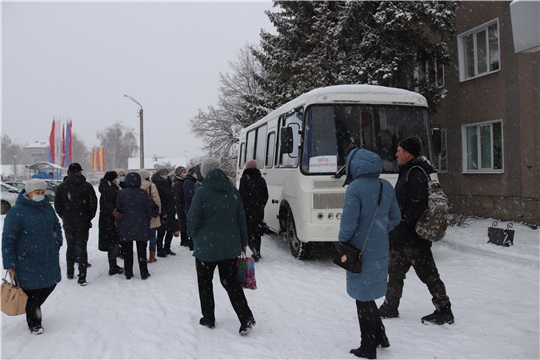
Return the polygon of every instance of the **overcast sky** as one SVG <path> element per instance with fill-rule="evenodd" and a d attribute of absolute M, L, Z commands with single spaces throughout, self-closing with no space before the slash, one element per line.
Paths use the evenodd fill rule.
<path fill-rule="evenodd" d="M 144 107 L 145 156 L 200 156 L 202 143 L 190 133 L 189 121 L 199 111 L 217 103 L 219 73 L 229 72 L 228 62 L 235 60 L 238 50 L 246 44 L 259 44 L 261 29 L 275 31 L 263 10 L 272 9 L 272 2 L 263 2 L 184 2 L 150 3 L 131 2 L 117 3 L 60 2 L 46 3 L 2 2 L 2 132 L 23 145 L 37 141 L 47 141 L 53 117 L 73 119 L 73 131 L 82 138 L 88 147 L 97 146 L 96 132 L 119 121 L 139 132 L 139 106 L 123 95 L 128 93 Z"/>

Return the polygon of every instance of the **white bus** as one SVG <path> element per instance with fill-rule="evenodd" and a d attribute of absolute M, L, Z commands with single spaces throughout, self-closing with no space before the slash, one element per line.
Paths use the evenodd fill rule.
<path fill-rule="evenodd" d="M 422 154 L 433 162 L 433 151 L 432 130 L 429 118 L 427 100 L 421 95 L 407 90 L 369 85 L 338 85 L 313 90 L 289 102 L 240 132 L 237 177 L 238 184 L 246 162 L 254 158 L 268 186 L 269 198 L 265 208 L 265 221 L 268 229 L 284 236 L 294 257 L 301 259 L 307 259 L 313 242 L 337 242 L 340 221 L 345 192 L 343 185 L 344 166 L 348 152 L 355 147 L 363 147 L 379 154 L 383 160 L 383 177 L 395 185 L 399 168 L 394 155 L 399 141 L 407 136 L 416 135 L 422 139 Z M 440 143 L 440 133 L 433 131 L 433 139 Z"/>

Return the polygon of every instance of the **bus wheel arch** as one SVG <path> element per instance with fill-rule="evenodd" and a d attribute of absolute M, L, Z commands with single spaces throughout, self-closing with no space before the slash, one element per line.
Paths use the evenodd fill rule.
<path fill-rule="evenodd" d="M 312 245 L 311 243 L 302 242 L 299 238 L 298 240 L 294 218 L 292 211 L 290 209 L 286 214 L 286 225 L 284 233 L 284 237 L 288 244 L 292 255 L 299 260 L 305 260 L 309 258 Z"/>

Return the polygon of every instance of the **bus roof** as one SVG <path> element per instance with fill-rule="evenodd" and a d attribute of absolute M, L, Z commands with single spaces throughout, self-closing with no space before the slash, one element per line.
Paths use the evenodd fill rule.
<path fill-rule="evenodd" d="M 320 103 L 373 104 L 399 105 L 428 107 L 426 98 L 420 94 L 408 90 L 374 85 L 357 84 L 355 85 L 338 85 L 314 89 L 288 102 L 248 127 L 245 130 L 258 126 L 259 122 L 264 122 L 277 116 L 290 111 L 300 106 L 304 106 L 308 101 L 311 103 Z"/>

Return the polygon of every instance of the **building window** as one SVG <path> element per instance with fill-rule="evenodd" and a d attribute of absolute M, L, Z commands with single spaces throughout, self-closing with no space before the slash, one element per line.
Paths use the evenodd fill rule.
<path fill-rule="evenodd" d="M 501 119 L 496 121 L 480 123 L 462 126 L 463 160 L 463 173 L 503 173 L 503 131 Z"/>
<path fill-rule="evenodd" d="M 448 172 L 447 145 L 447 129 L 441 129 L 441 152 L 437 154 L 435 154 L 435 161 L 436 169 L 437 167 L 439 173 L 446 173 Z"/>
<path fill-rule="evenodd" d="M 458 49 L 459 61 L 460 81 L 465 81 L 469 79 L 492 73 L 500 70 L 499 21 L 496 19 L 466 32 L 458 36 Z"/>

